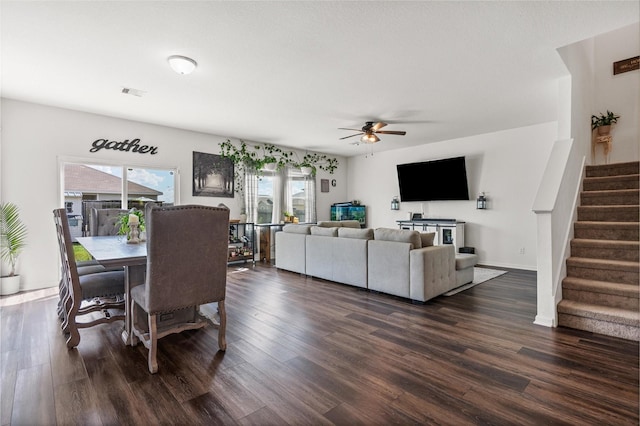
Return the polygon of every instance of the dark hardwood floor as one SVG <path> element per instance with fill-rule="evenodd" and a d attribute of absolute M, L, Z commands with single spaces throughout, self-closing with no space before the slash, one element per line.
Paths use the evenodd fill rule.
<path fill-rule="evenodd" d="M 82 330 L 78 350 L 67 351 L 55 312 L 57 294 L 11 305 L 9 297 L 1 299 L 1 423 L 20 425 L 212 424 L 299 425 L 475 424 L 518 425 L 564 424 L 577 425 L 639 425 L 639 343 L 568 329 L 551 329 L 532 324 L 536 311 L 535 273 L 515 270 L 451 297 L 440 297 L 419 306 L 403 300 L 259 265 L 254 268 L 230 267 L 227 294 L 227 353 L 217 352 L 217 330 L 213 327 L 163 338 L 159 344 L 159 374 L 148 374 L 145 347 L 125 347 L 120 340 L 121 322 Z"/>

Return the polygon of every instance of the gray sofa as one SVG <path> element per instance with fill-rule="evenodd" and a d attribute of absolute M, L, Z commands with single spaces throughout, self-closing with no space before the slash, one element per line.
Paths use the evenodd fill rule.
<path fill-rule="evenodd" d="M 456 255 L 452 245 L 433 246 L 434 233 L 382 228 L 375 229 L 361 229 L 355 220 L 355 224 L 339 222 L 321 222 L 317 225 L 286 225 L 281 232 L 276 232 L 276 267 L 310 276 L 347 284 L 423 302 L 473 280 L 473 267 L 477 261 L 477 255 Z"/>

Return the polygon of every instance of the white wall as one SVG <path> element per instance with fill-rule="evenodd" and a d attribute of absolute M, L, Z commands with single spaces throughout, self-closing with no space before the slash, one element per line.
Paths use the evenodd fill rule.
<path fill-rule="evenodd" d="M 592 114 L 606 113 L 607 109 L 612 111 L 621 116 L 616 125 L 612 127 L 613 147 L 610 157 L 610 163 L 633 161 L 638 161 L 640 157 L 639 121 L 640 113 L 639 109 L 640 95 L 640 69 L 613 76 L 613 62 L 638 56 L 640 52 L 640 22 L 626 27 L 600 35 L 594 38 L 594 55 L 595 89 Z M 603 151 L 601 146 L 596 152 L 595 161 L 599 164 L 603 164 Z"/>
<path fill-rule="evenodd" d="M 239 217 L 240 209 L 239 199 L 203 197 L 192 197 L 192 151 L 219 154 L 219 143 L 228 138 L 131 121 L 6 99 L 1 99 L 2 123 L 1 168 L 0 173 L 2 202 L 15 202 L 20 208 L 29 233 L 28 245 L 19 260 L 19 270 L 22 289 L 36 289 L 57 285 L 59 265 L 59 256 L 53 223 L 52 209 L 62 207 L 58 179 L 58 159 L 62 157 L 95 162 L 110 161 L 134 166 L 164 168 L 177 167 L 180 174 L 179 192 L 181 204 L 195 203 L 214 206 L 221 202 L 230 207 L 232 217 Z M 318 199 L 318 220 L 329 219 L 329 207 L 332 203 L 346 199 L 346 159 L 338 157 L 340 165 L 333 175 L 320 171 L 317 177 Z M 90 153 L 91 142 L 100 138 L 120 141 L 127 139 L 140 138 L 142 143 L 158 147 L 158 154 L 154 155 L 102 150 L 97 153 Z M 329 193 L 320 193 L 320 178 L 337 179 L 338 185 Z"/>
<path fill-rule="evenodd" d="M 465 245 L 475 247 L 481 264 L 536 270 L 536 219 L 531 209 L 536 192 L 553 143 L 557 136 L 557 122 L 542 124 L 487 134 L 423 145 L 419 147 L 380 152 L 366 158 L 362 155 L 348 160 L 349 199 L 358 199 L 368 207 L 368 226 L 397 228 L 397 220 L 408 218 L 409 212 L 423 212 L 426 218 L 451 218 L 466 222 L 465 229 Z M 465 155 L 471 201 L 402 202 L 399 211 L 390 211 L 390 204 L 392 197 L 399 194 L 396 166 L 398 164 L 446 158 Z M 489 210 L 476 210 L 476 197 L 483 190 L 489 200 Z M 437 185 L 439 182 L 424 182 L 425 185 Z"/>

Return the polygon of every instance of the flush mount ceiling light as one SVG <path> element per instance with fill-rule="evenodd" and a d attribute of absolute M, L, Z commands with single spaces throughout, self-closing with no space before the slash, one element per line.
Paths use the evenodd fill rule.
<path fill-rule="evenodd" d="M 173 55 L 168 58 L 168 62 L 174 71 L 179 74 L 185 75 L 189 74 L 193 72 L 197 66 L 196 61 L 190 58 L 183 56 L 177 55 Z"/>

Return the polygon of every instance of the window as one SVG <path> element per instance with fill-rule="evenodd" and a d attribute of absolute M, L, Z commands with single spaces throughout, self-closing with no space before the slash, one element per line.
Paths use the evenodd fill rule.
<path fill-rule="evenodd" d="M 262 224 L 263 223 L 272 223 L 274 204 L 274 178 L 273 173 L 266 172 L 262 177 L 258 179 L 257 188 L 258 192 L 257 203 L 258 201 L 257 212 L 257 218 L 256 223 Z"/>
<path fill-rule="evenodd" d="M 307 222 L 307 194 L 305 190 L 305 176 L 295 173 L 290 172 L 287 182 L 287 194 L 289 194 L 287 201 L 287 205 L 291 207 L 290 211 L 294 216 L 298 218 L 300 222 Z"/>
<path fill-rule="evenodd" d="M 315 177 L 303 174 L 297 169 L 288 168 L 284 171 L 271 172 L 263 171 L 260 177 L 253 173 L 247 172 L 245 182 L 245 198 L 248 221 L 258 223 L 280 223 L 284 218 L 284 212 L 292 213 L 301 222 L 312 222 L 316 221 L 315 200 Z"/>
<path fill-rule="evenodd" d="M 63 186 L 62 191 L 63 202 L 67 212 L 77 215 L 80 220 L 77 229 L 71 229 L 73 237 L 85 235 L 88 230 L 90 208 L 125 208 L 137 208 L 142 209 L 147 202 L 157 202 L 166 205 L 172 205 L 177 203 L 175 191 L 177 174 L 177 168 L 159 169 L 129 167 L 122 165 L 112 165 L 69 162 L 61 162 L 61 169 Z"/>

